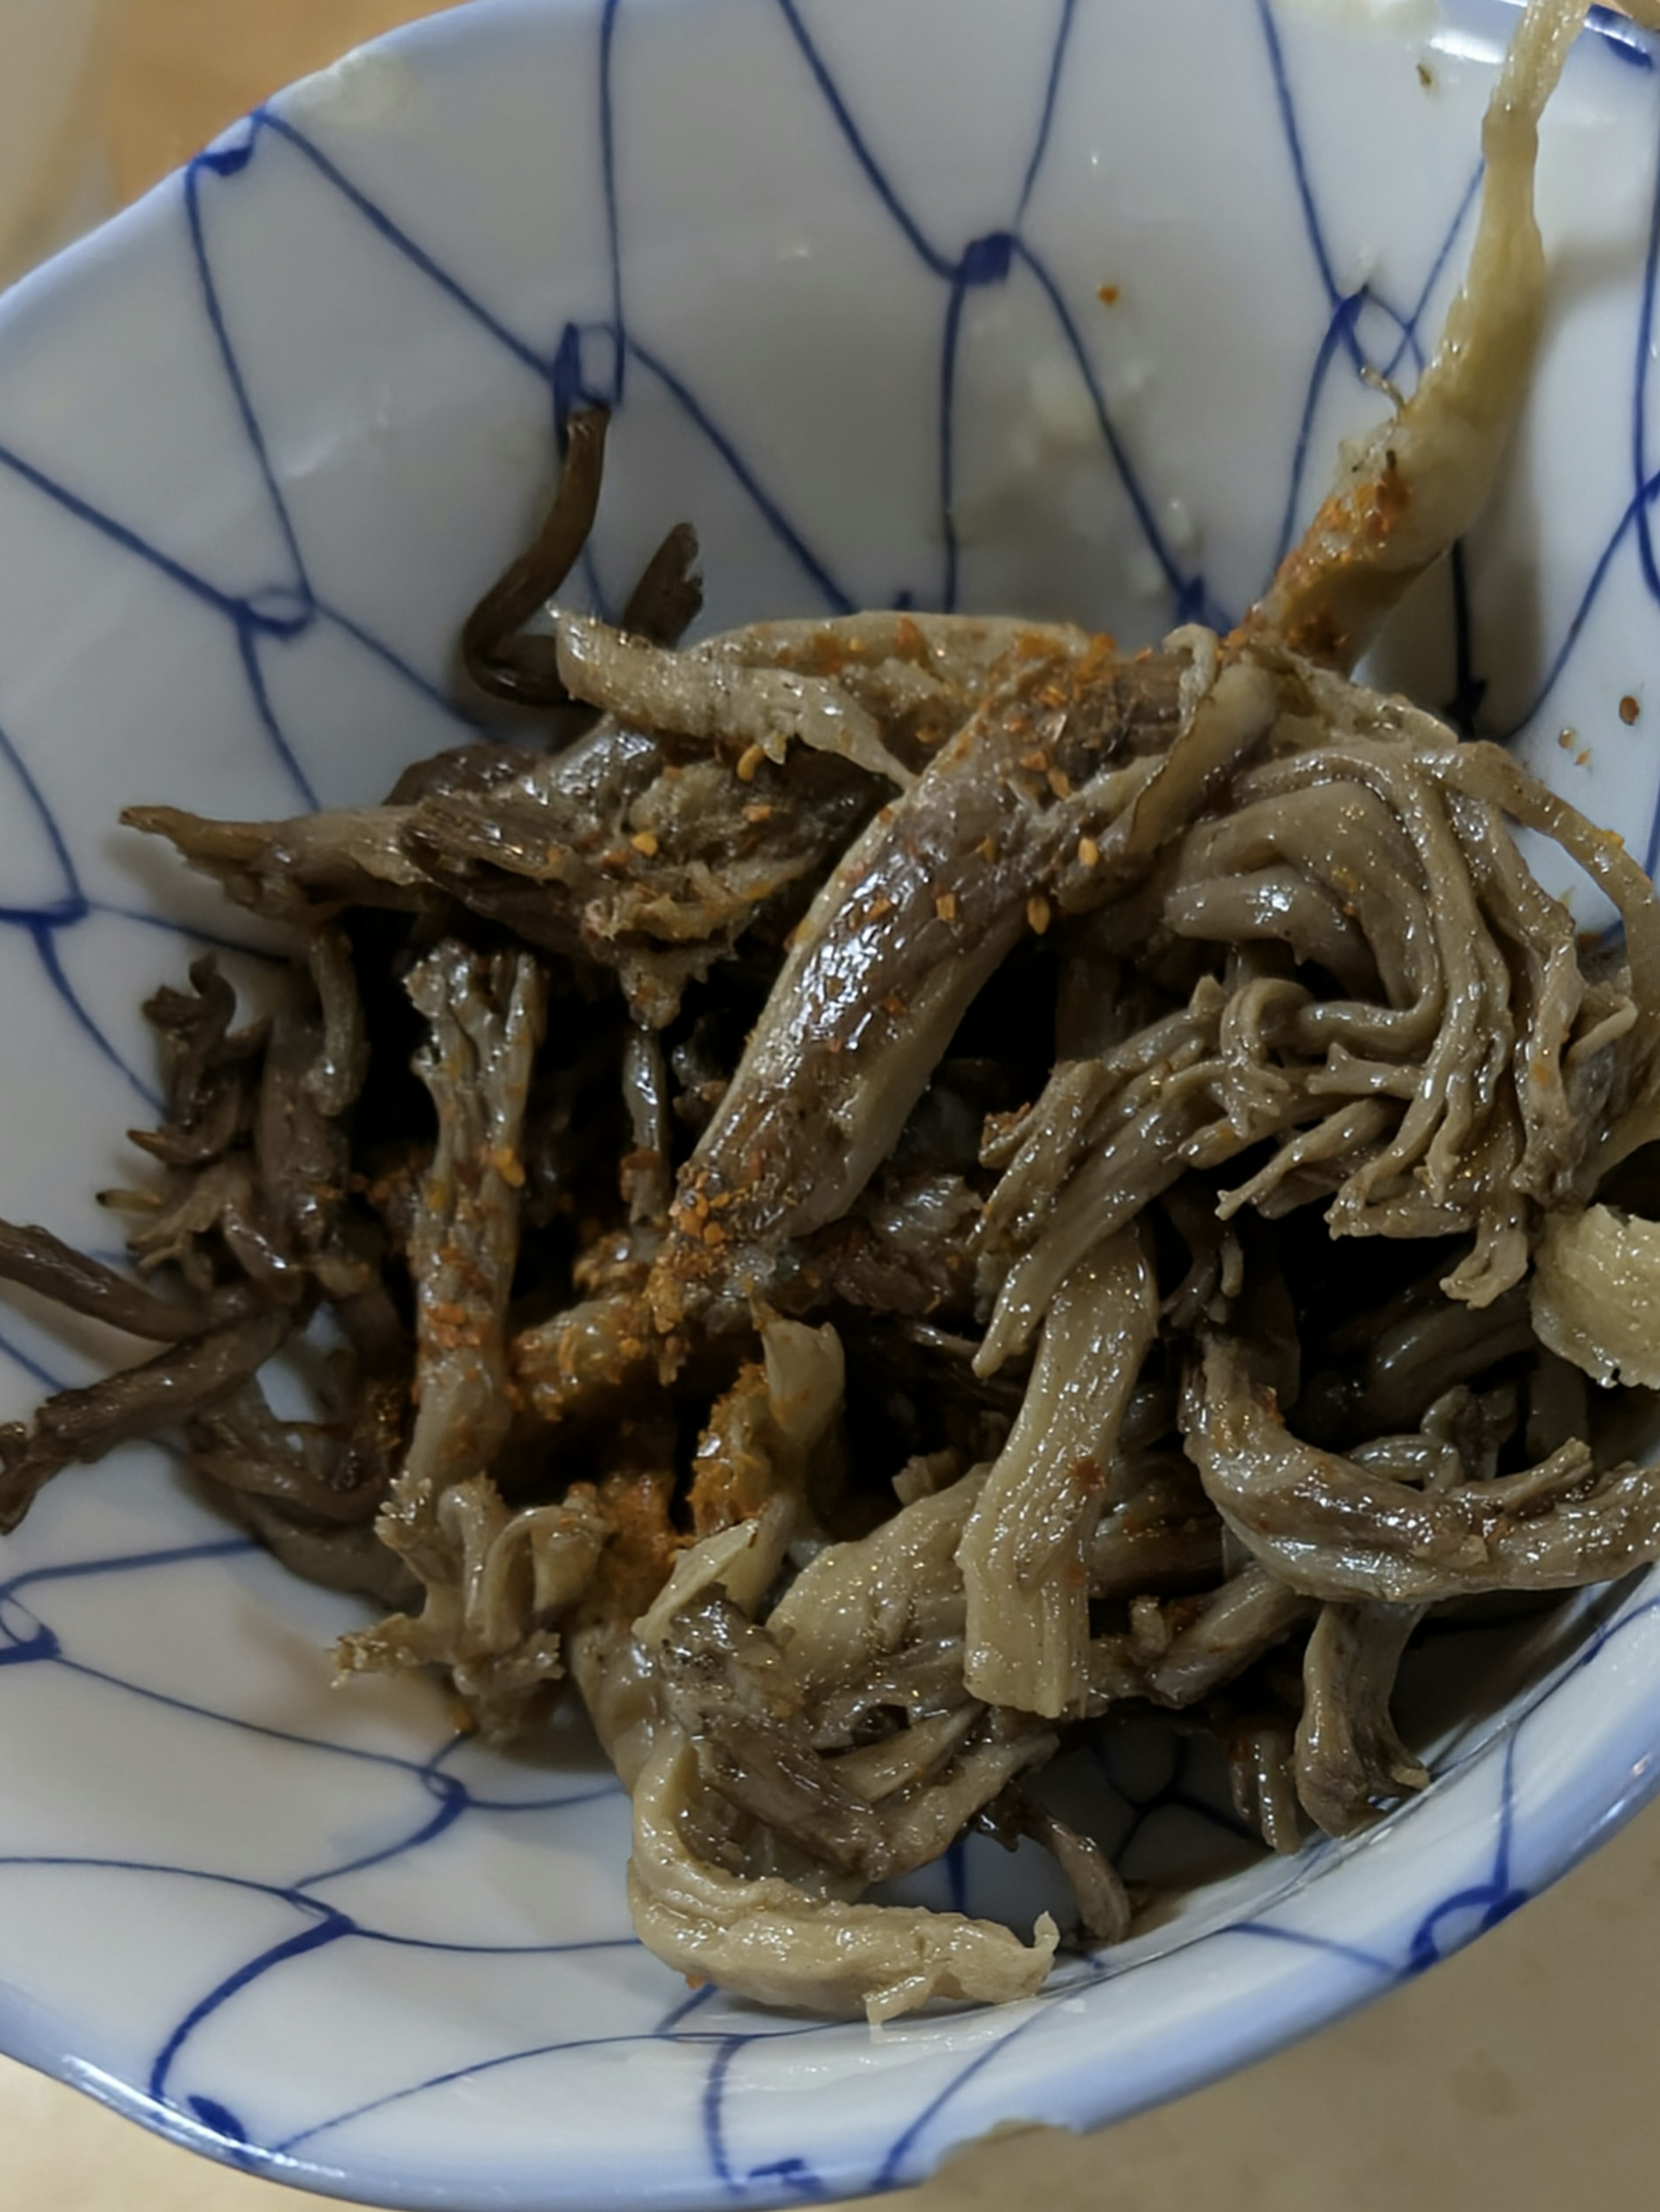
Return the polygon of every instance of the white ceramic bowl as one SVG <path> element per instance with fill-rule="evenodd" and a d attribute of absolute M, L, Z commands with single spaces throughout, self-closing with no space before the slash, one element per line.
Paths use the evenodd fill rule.
<path fill-rule="evenodd" d="M 456 738 L 445 692 L 457 623 L 546 495 L 554 401 L 587 392 L 620 409 L 591 587 L 611 594 L 671 520 L 701 526 L 715 621 L 900 598 L 1079 616 L 1130 641 L 1244 605 L 1320 489 L 1337 435 L 1376 416 L 1362 361 L 1409 380 L 1461 264 L 1480 114 L 1511 7 L 1184 0 L 482 0 L 300 85 L 0 307 L 0 1209 L 106 1246 L 92 1192 L 112 1179 L 148 1082 L 140 997 L 237 920 L 112 824 L 129 798 L 250 815 L 377 794 L 403 761 Z M 914 2180 L 960 2138 L 1015 2117 L 1094 2124 L 1196 2085 L 1414 1974 L 1526 1899 L 1645 1797 L 1660 1735 L 1660 1607 L 1644 1578 L 1506 1635 L 1447 1639 L 1420 1669 L 1436 1785 L 1368 1839 L 1207 1882 L 1122 1952 L 1065 1961 L 1036 2002 L 870 2030 L 772 2016 L 681 1985 L 631 1942 L 622 1889 L 627 1808 L 603 1772 L 456 1745 L 437 1693 L 419 1684 L 331 1691 L 325 1644 L 356 1609 L 293 1583 L 184 1491 L 158 1453 L 64 1476 L 0 1557 L 0 2044 L 180 2140 L 260 2172 L 389 2203 L 509 2211 L 788 2202 Z M 1660 581 L 1649 538 L 1657 74 L 1649 46 L 1599 15 L 1548 119 L 1541 198 L 1554 259 L 1552 327 L 1525 436 L 1455 595 L 1445 571 L 1422 587 L 1390 661 L 1431 703 L 1481 694 L 1481 715 L 1651 858 L 1659 769 Z M 1192 1863 L 1206 1808 L 1166 1753 L 1143 1744 L 1115 1773 L 1141 1870 Z M 114 1351 L 16 1301 L 3 1321 L 9 1408 Z M 1012 1895 L 972 1851 L 953 1875 L 978 1907 Z"/>

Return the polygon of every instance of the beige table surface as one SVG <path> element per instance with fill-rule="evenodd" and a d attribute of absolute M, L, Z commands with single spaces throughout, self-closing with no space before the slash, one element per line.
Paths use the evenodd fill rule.
<path fill-rule="evenodd" d="M 1598 2212 L 1660 2206 L 1660 2126 L 1655 2087 L 1660 2014 L 1660 1806 L 1560 1886 L 1462 1957 L 1339 2027 L 1198 2095 L 1095 2138 L 1016 2134 L 965 2153 L 936 2183 L 892 2203 L 910 2212 L 1041 2205 L 1053 2212 L 1550 2212 L 1593 2202 Z M 0 88 L 69 18 L 95 17 L 90 45 L 35 63 L 55 87 L 79 82 L 58 126 L 42 133 L 36 190 L 0 210 L 0 268 L 96 202 L 129 198 L 276 86 L 421 8 L 409 0 L 0 0 Z M 159 2142 L 57 2085 L 0 2060 L 0 2212 L 302 2212 L 319 2201 L 220 2170 Z"/>

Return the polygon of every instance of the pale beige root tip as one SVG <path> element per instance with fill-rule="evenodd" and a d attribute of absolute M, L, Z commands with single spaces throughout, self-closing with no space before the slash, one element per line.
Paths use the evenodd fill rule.
<path fill-rule="evenodd" d="M 1484 507 L 1528 392 L 1543 316 L 1545 259 L 1533 208 L 1538 122 L 1588 10 L 1588 0 L 1529 0 L 1485 116 L 1482 141 L 1486 167 L 1477 232 L 1464 282 L 1450 311 L 1435 355 L 1412 397 L 1391 421 L 1345 450 L 1335 486 L 1245 624 L 1327 665 L 1347 671 L 1360 659 L 1408 587 L 1468 529 Z M 1660 0 L 1646 1 L 1660 21 Z"/>
<path fill-rule="evenodd" d="M 1536 1255 L 1530 1304 L 1533 1328 L 1543 1344 L 1602 1383 L 1660 1389 L 1660 1224 L 1629 1217 L 1610 1206 L 1598 1205 L 1577 1214 L 1551 1216 Z"/>
<path fill-rule="evenodd" d="M 696 1984 L 713 1983 L 733 1994 L 770 2006 L 885 2022 L 936 1998 L 997 2004 L 1035 1995 L 1049 1974 L 1059 1937 L 1047 1913 L 1038 1921 L 1030 1947 L 997 1923 L 917 1908 L 859 1904 L 832 1893 L 833 1877 L 816 1893 L 776 1875 L 745 1879 L 700 1859 L 688 1844 L 682 1825 L 695 1817 L 702 1792 L 696 1754 L 678 1729 L 664 1729 L 634 1789 L 633 1852 L 627 1878 L 634 1931 L 652 1954 Z"/>

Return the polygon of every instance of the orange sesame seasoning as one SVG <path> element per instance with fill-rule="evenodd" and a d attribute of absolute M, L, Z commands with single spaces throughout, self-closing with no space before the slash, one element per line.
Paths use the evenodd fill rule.
<path fill-rule="evenodd" d="M 954 922 L 957 918 L 958 908 L 956 895 L 952 892 L 946 892 L 936 897 L 935 908 L 938 919 L 946 923 Z"/>
<path fill-rule="evenodd" d="M 1095 840 L 1087 836 L 1080 839 L 1077 854 L 1079 861 L 1085 868 L 1093 869 L 1099 864 L 1100 858 L 1100 846 Z"/>
<path fill-rule="evenodd" d="M 1064 769 L 1052 768 L 1048 771 L 1047 781 L 1053 795 L 1057 799 L 1064 799 L 1071 796 L 1072 787 L 1071 780 Z"/>
<path fill-rule="evenodd" d="M 1101 304 L 1109 307 L 1118 303 L 1121 296 L 1120 286 L 1113 283 L 1105 283 L 1098 288 L 1097 297 Z"/>
<path fill-rule="evenodd" d="M 1030 900 L 1027 907 L 1027 920 L 1034 933 L 1043 935 L 1049 928 L 1051 918 L 1051 910 L 1049 901 L 1039 894 Z"/>
<path fill-rule="evenodd" d="M 1048 756 L 1041 749 L 1035 749 L 1019 757 L 1019 766 L 1036 774 L 1044 774 L 1049 767 Z"/>
<path fill-rule="evenodd" d="M 1620 701 L 1619 711 L 1621 720 L 1628 726 L 1634 725 L 1639 720 L 1641 709 L 1639 702 L 1634 695 L 1627 694 Z"/>
<path fill-rule="evenodd" d="M 900 654 L 914 658 L 923 658 L 926 653 L 926 640 L 918 624 L 908 616 L 901 617 L 895 629 L 895 647 Z"/>
<path fill-rule="evenodd" d="M 866 921 L 871 922 L 876 922 L 884 919 L 894 911 L 894 902 L 890 896 L 883 895 L 872 902 L 866 910 Z"/>
<path fill-rule="evenodd" d="M 648 859 L 655 857 L 659 850 L 659 841 L 654 834 L 649 831 L 643 831 L 634 835 L 629 841 L 635 850 Z"/>
<path fill-rule="evenodd" d="M 750 823 L 758 825 L 765 823 L 772 817 L 775 808 L 768 802 L 753 802 L 744 807 L 743 813 L 744 819 Z"/>
<path fill-rule="evenodd" d="M 758 745 L 751 745 L 743 753 L 737 763 L 736 773 L 740 781 L 747 783 L 754 781 L 766 757 L 762 748 Z"/>
<path fill-rule="evenodd" d="M 907 1011 L 906 1002 L 899 993 L 890 993 L 881 1000 L 881 1009 L 895 1020 L 903 1018 Z"/>
<path fill-rule="evenodd" d="M 526 1177 L 523 1164 L 511 1147 L 502 1146 L 493 1154 L 492 1164 L 500 1177 L 512 1188 L 518 1189 L 524 1186 Z"/>

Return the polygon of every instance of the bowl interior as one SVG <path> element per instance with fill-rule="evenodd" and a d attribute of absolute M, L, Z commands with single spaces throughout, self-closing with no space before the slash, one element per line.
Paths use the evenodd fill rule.
<path fill-rule="evenodd" d="M 467 734 L 451 691 L 458 623 L 547 498 L 555 410 L 585 398 L 617 410 L 602 521 L 576 597 L 608 610 L 670 522 L 694 518 L 704 540 L 710 624 L 880 603 L 1064 615 L 1140 645 L 1183 619 L 1224 625 L 1245 608 L 1321 492 L 1339 438 L 1378 417 L 1364 366 L 1409 383 L 1452 293 L 1468 241 L 1481 111 L 1514 11 L 1493 0 L 1416 12 L 1094 0 L 639 0 L 597 7 L 482 0 L 298 87 L 0 309 L 0 1024 L 7 1043 L 0 1210 L 104 1251 L 118 1237 L 93 1194 L 131 1176 L 118 1136 L 152 1097 L 141 1000 L 205 944 L 256 994 L 264 957 L 256 931 L 115 823 L 128 799 L 249 817 L 378 798 L 403 763 Z M 1376 1991 L 1503 1916 L 1647 1788 L 1657 1631 L 1645 1584 L 1439 1637 L 1415 1666 L 1413 1726 L 1442 1775 L 1424 1800 L 1363 1844 L 1276 1863 L 1242 1851 L 1217 1778 L 1180 1739 L 1130 1730 L 1079 1781 L 1133 1875 L 1179 1885 L 1144 1934 L 1107 1958 L 1069 1957 L 1033 2005 L 857 2029 L 770 2015 L 678 1983 L 633 1942 L 622 1888 L 627 1808 L 578 1727 L 511 1758 L 457 1740 L 438 1692 L 411 1681 L 331 1690 L 327 1645 L 365 1609 L 291 1581 L 183 1485 L 162 1453 L 135 1449 L 56 1484 L 1 1559 L 0 2042 L 186 2141 L 267 2173 L 391 2203 L 536 2208 L 781 2202 L 916 2179 L 960 2136 L 1011 2117 L 1095 2123 L 1195 2083 Z M 1648 725 L 1619 717 L 1656 669 L 1646 429 L 1655 75 L 1648 46 L 1610 21 L 1582 40 L 1546 130 L 1540 205 L 1554 256 L 1551 324 L 1530 416 L 1492 514 L 1400 617 L 1378 673 L 1494 731 L 1651 862 L 1658 769 Z M 21 1296 L 0 1320 L 0 1394 L 11 1414 L 124 1350 L 89 1325 L 66 1332 Z M 927 1893 L 1027 1922 L 1045 1899 L 1041 1869 L 986 1847 L 952 1856 Z"/>

